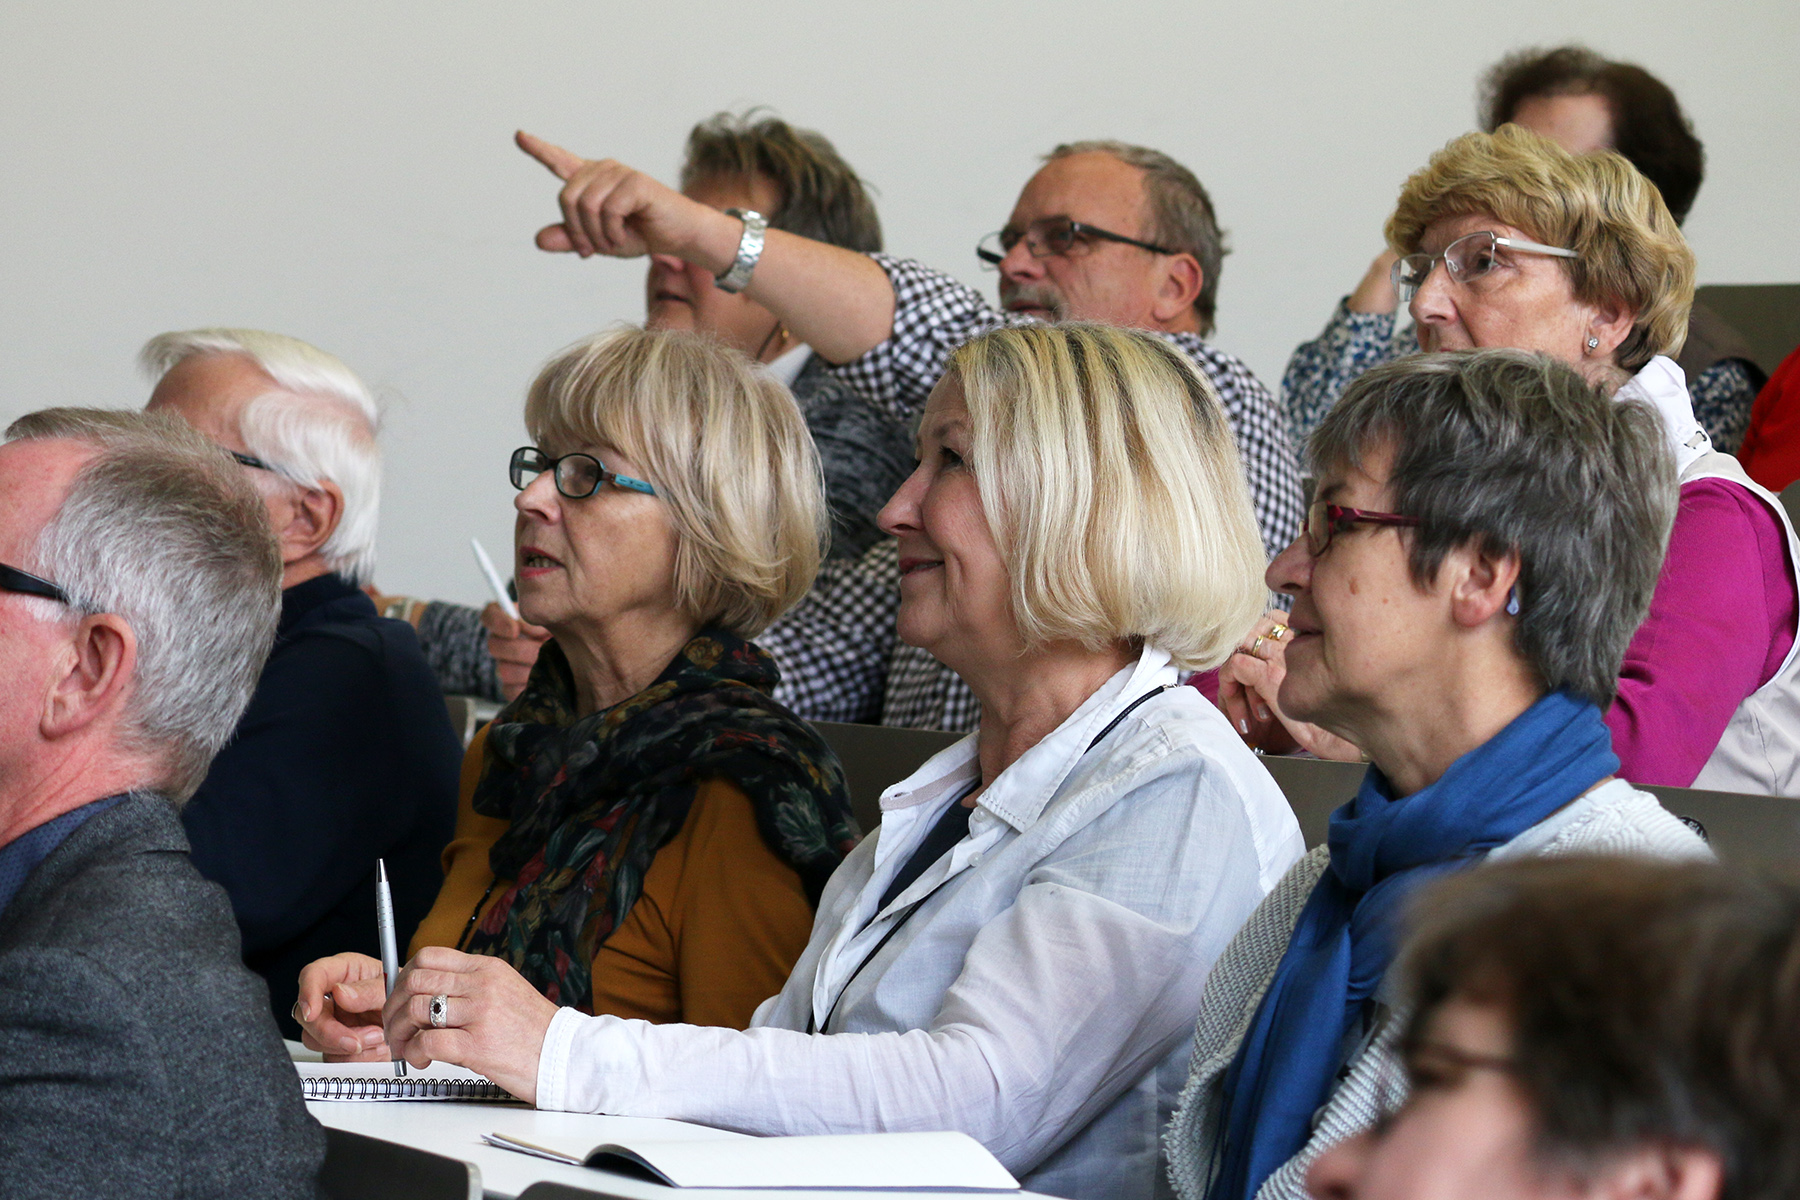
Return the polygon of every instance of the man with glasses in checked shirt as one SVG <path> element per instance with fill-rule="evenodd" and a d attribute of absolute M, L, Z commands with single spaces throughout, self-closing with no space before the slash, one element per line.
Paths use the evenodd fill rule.
<path fill-rule="evenodd" d="M 1178 344 L 1214 384 L 1233 428 L 1266 547 L 1273 554 L 1300 523 L 1302 487 L 1283 419 L 1272 396 L 1240 360 L 1209 345 L 1223 245 L 1206 191 L 1189 171 L 1160 152 L 1106 140 L 1059 145 L 1027 183 L 1005 228 L 982 240 L 976 253 L 1000 274 L 998 308 L 949 276 L 910 260 L 859 254 L 767 228 L 758 213 L 710 209 L 613 160 L 589 161 L 526 134 L 519 143 L 562 180 L 562 221 L 538 232 L 538 245 L 545 250 L 630 257 L 650 253 L 672 254 L 712 272 L 722 287 L 744 291 L 771 311 L 866 396 L 906 420 L 917 415 L 952 350 L 968 338 L 1001 326 L 1036 320 L 1091 320 L 1153 330 Z M 883 723 L 963 730 L 980 717 L 968 689 L 925 653 L 900 644 L 886 672 Z M 873 611 L 898 578 L 891 543 L 883 542 L 856 564 Z"/>

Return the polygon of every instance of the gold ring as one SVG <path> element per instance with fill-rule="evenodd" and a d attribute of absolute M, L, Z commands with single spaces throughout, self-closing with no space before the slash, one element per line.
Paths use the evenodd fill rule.
<path fill-rule="evenodd" d="M 1265 635 L 1256 635 L 1247 651 L 1251 656 L 1260 658 L 1258 651 L 1262 643 L 1267 640 Z"/>
<path fill-rule="evenodd" d="M 1289 627 L 1284 624 L 1276 623 L 1267 636 L 1272 640 L 1278 642 L 1287 634 L 1291 631 Z"/>

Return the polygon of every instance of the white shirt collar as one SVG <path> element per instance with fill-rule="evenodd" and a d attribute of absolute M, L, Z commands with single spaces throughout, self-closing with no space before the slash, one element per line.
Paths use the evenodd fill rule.
<path fill-rule="evenodd" d="M 1682 474 L 1697 459 L 1712 450 L 1710 438 L 1695 417 L 1684 373 L 1672 359 L 1658 355 L 1616 392 L 1616 399 L 1636 399 L 1647 403 L 1659 413 L 1675 460 L 1677 475 Z"/>
<path fill-rule="evenodd" d="M 1021 832 L 1033 824 L 1096 737 L 1123 709 L 1151 689 L 1180 681 L 1167 652 L 1146 645 L 1136 663 L 1121 669 L 1091 695 L 1065 721 L 1008 767 L 980 796 L 980 806 Z M 944 784 L 953 777 L 972 778 L 977 770 L 978 730 L 932 757 L 911 776 L 886 790 L 879 801 L 883 812 L 907 808 L 942 796 Z"/>
<path fill-rule="evenodd" d="M 790 389 L 812 354 L 811 348 L 802 342 L 765 365 L 764 369 L 778 381 Z"/>

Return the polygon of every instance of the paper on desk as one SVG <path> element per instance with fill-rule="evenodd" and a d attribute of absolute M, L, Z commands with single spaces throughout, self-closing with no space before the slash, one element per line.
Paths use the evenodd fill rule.
<path fill-rule="evenodd" d="M 1021 1186 L 983 1146 L 965 1133 L 931 1132 L 750 1138 L 698 1141 L 637 1140 L 596 1145 L 559 1138 L 528 1142 L 499 1132 L 483 1138 L 492 1144 L 570 1164 L 645 1170 L 672 1186 L 691 1188 L 754 1188 L 1016 1190 Z"/>

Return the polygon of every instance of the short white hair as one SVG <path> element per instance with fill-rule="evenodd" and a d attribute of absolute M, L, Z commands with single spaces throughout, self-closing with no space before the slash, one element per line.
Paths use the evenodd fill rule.
<path fill-rule="evenodd" d="M 73 613 L 115 613 L 130 626 L 138 645 L 120 748 L 143 754 L 161 765 L 156 777 L 143 781 L 180 805 L 204 780 L 214 754 L 229 740 L 253 693 L 280 618 L 281 562 L 263 504 L 254 489 L 224 453 L 172 414 L 63 408 L 43 410 L 18 418 L 5 433 L 7 441 L 72 439 L 95 447 L 96 454 L 78 473 L 56 515 L 39 532 L 31 567 L 64 588 L 70 607 L 41 602 L 46 619 L 63 620 Z"/>
<path fill-rule="evenodd" d="M 344 505 L 339 524 L 320 551 L 329 569 L 355 583 L 366 584 L 374 577 L 380 489 L 379 406 L 365 383 L 338 358 L 303 341 L 275 333 L 251 329 L 211 328 L 161 334 L 147 342 L 139 354 L 140 364 L 155 383 L 186 358 L 223 353 L 249 358 L 282 389 L 252 399 L 241 414 L 239 434 L 250 451 L 281 475 L 306 488 L 328 480 L 342 490 Z"/>

